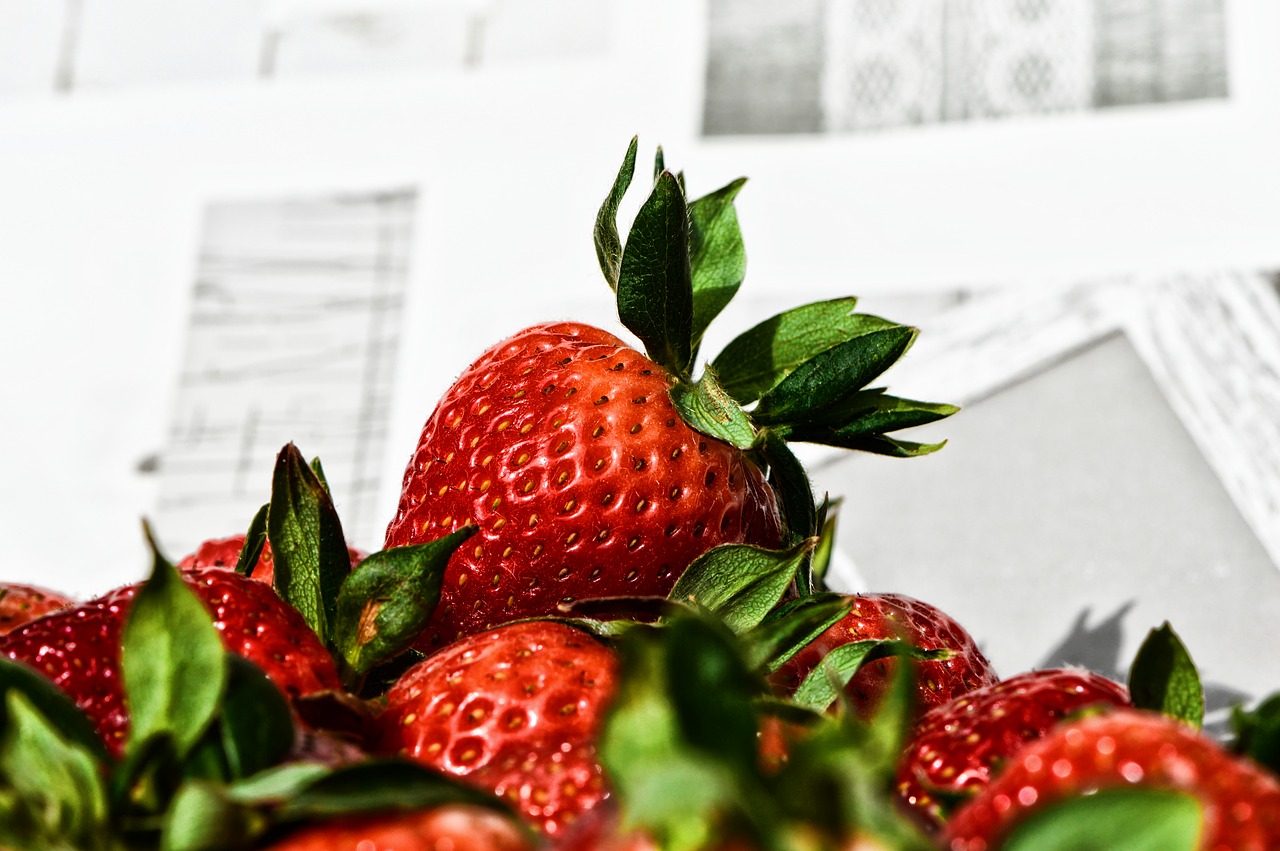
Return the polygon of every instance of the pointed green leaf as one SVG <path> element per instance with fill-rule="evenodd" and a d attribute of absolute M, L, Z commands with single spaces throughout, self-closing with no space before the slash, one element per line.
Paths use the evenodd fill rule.
<path fill-rule="evenodd" d="M 228 654 L 226 658 L 229 674 L 226 691 L 218 714 L 196 747 L 191 760 L 195 762 L 204 751 L 210 755 L 204 758 L 204 764 L 216 764 L 223 770 L 219 775 L 195 774 L 188 770 L 187 776 L 198 776 L 229 781 L 248 777 L 275 765 L 289 753 L 294 742 L 293 714 L 286 698 L 264 673 L 251 662 L 235 654 Z"/>
<path fill-rule="evenodd" d="M 649 357 L 677 376 L 687 376 L 692 355 L 692 287 L 688 245 L 688 216 L 682 192 L 674 176 L 663 171 L 654 189 L 637 214 L 623 251 L 617 290 L 618 311 L 622 323 L 642 341 Z"/>
<path fill-rule="evenodd" d="M 1184 645 L 1166 621 L 1162 626 L 1150 632 L 1136 655 L 1129 674 L 1129 689 L 1133 703 L 1136 707 L 1163 713 L 1197 727 L 1202 726 L 1205 708 L 1203 689 L 1197 669 Z"/>
<path fill-rule="evenodd" d="M 245 541 L 236 564 L 235 571 L 244 576 L 251 576 L 264 549 L 267 539 L 267 520 L 269 505 L 264 504 L 255 515 L 246 533 Z"/>
<path fill-rule="evenodd" d="M 828 416 L 839 410 L 839 404 L 885 371 L 905 353 L 918 334 L 916 329 L 903 326 L 894 326 L 859 336 L 824 351 L 801 364 L 762 397 L 753 413 L 753 418 L 758 424 L 829 422 Z"/>
<path fill-rule="evenodd" d="M 1232 752 L 1247 756 L 1275 773 L 1280 773 L 1280 694 L 1272 694 L 1251 711 L 1240 706 L 1232 707 L 1231 726 L 1234 736 L 1231 746 Z"/>
<path fill-rule="evenodd" d="M 474 805 L 505 812 L 505 805 L 491 793 L 465 785 L 456 779 L 436 772 L 411 761 L 395 759 L 379 759 L 354 764 L 331 771 L 296 791 L 294 795 L 280 805 L 276 817 L 281 821 L 311 820 L 352 813 L 400 809 L 423 809 L 454 803 Z"/>
<path fill-rule="evenodd" d="M 429 543 L 386 550 L 370 555 L 348 575 L 339 592 L 335 628 L 336 645 L 352 670 L 362 675 L 410 646 L 426 626 L 439 600 L 445 569 L 450 558 L 459 545 L 477 531 L 477 527 L 469 525 Z"/>
<path fill-rule="evenodd" d="M 829 496 L 825 496 L 817 514 L 816 525 L 820 530 L 820 540 L 811 562 L 811 572 L 815 589 L 826 590 L 826 580 L 834 553 L 834 546 L 837 516 L 836 510 L 840 504 L 839 500 L 831 501 Z"/>
<path fill-rule="evenodd" d="M 756 433 L 749 417 L 732 397 L 723 392 L 712 369 L 708 368 L 697 382 L 691 385 L 684 382 L 677 382 L 670 390 L 671 399 L 682 419 L 695 430 L 741 449 L 750 449 L 756 438 Z"/>
<path fill-rule="evenodd" d="M 665 159 L 663 150 L 661 146 L 657 146 L 655 152 L 653 174 L 653 179 L 655 183 L 659 180 L 662 173 L 666 170 L 665 165 Z"/>
<path fill-rule="evenodd" d="M 793 697 L 794 703 L 818 711 L 823 711 L 838 699 L 849 682 L 864 664 L 888 656 L 903 656 L 918 660 L 935 660 L 948 658 L 951 652 L 943 650 L 928 651 L 897 640 L 873 639 L 853 642 L 835 648 L 826 654 L 822 663 L 811 672 L 800 685 Z"/>
<path fill-rule="evenodd" d="M 948 441 L 927 444 L 900 440 L 883 435 L 865 436 L 848 441 L 844 441 L 837 435 L 818 429 L 806 430 L 806 436 L 803 441 L 798 438 L 791 438 L 798 442 L 806 442 L 837 446 L 843 448 L 891 457 L 906 458 L 919 457 L 936 452 L 944 447 Z"/>
<path fill-rule="evenodd" d="M 43 676 L 25 665 L 0 655 L 0 730 L 4 730 L 9 723 L 7 715 L 7 695 L 11 692 L 18 692 L 24 695 L 33 707 L 56 728 L 67 741 L 84 749 L 98 760 L 105 763 L 107 755 L 103 742 L 88 718 L 64 692 Z"/>
<path fill-rule="evenodd" d="M 784 522 L 785 538 L 788 543 L 817 535 L 816 509 L 808 476 L 802 465 L 780 434 L 773 429 L 761 429 L 758 438 L 759 448 L 769 466 L 769 482 L 777 496 Z M 801 594 L 814 590 L 808 564 L 798 578 Z"/>
<path fill-rule="evenodd" d="M 247 804 L 276 804 L 294 797 L 303 789 L 312 786 L 321 778 L 330 774 L 336 769 L 324 764 L 308 762 L 290 762 L 268 769 L 230 784 L 226 787 L 228 795 L 236 801 Z"/>
<path fill-rule="evenodd" d="M 838 345 L 867 334 L 901 326 L 876 316 L 854 313 L 857 298 L 847 297 L 804 305 L 770 317 L 734 339 L 713 361 L 727 392 L 744 405 L 757 400 L 803 363 Z"/>
<path fill-rule="evenodd" d="M 694 602 L 716 615 L 735 633 L 741 633 L 758 625 L 778 603 L 793 581 L 806 556 L 816 544 L 816 540 L 809 539 L 788 550 L 771 550 L 744 544 L 727 544 L 715 547 L 696 559 L 679 578 L 669 595 L 672 600 Z"/>
<path fill-rule="evenodd" d="M 743 635 L 748 662 L 753 669 L 762 669 L 769 673 L 774 672 L 815 639 L 847 614 L 852 608 L 854 599 L 846 594 L 822 593 L 787 601 L 773 611 L 757 626 Z"/>
<path fill-rule="evenodd" d="M 310 462 L 309 466 L 324 491 L 332 497 L 332 493 L 322 466 L 321 459 L 317 456 Z"/>
<path fill-rule="evenodd" d="M 742 237 L 733 201 L 747 179 L 739 178 L 726 186 L 689 204 L 690 233 L 689 244 L 693 293 L 693 338 L 695 347 L 712 321 L 733 298 L 745 277 L 746 257 Z"/>
<path fill-rule="evenodd" d="M 1032 811 L 999 847 L 1004 851 L 1160 851 L 1194 851 L 1202 846 L 1203 811 L 1200 803 L 1188 793 L 1159 789 L 1127 787 L 1101 790 L 1093 794 L 1075 797 Z"/>
<path fill-rule="evenodd" d="M 17 799 L 10 805 L 22 815 L 31 837 L 56 837 L 70 847 L 88 849 L 103 847 L 108 817 L 107 799 L 97 759 L 90 751 L 65 738 L 22 691 L 10 688 L 5 695 L 6 726 L 0 732 L 0 788 L 12 789 Z"/>
<path fill-rule="evenodd" d="M 638 138 L 632 137 L 624 161 L 609 193 L 597 214 L 594 232 L 594 243 L 600 267 L 611 288 L 617 290 L 621 260 L 623 249 L 616 221 L 619 206 L 633 178 L 638 148 Z"/>
<path fill-rule="evenodd" d="M 130 717 L 128 750 L 157 734 L 171 734 L 179 754 L 183 754 L 199 739 L 216 712 L 226 683 L 227 671 L 223 643 L 204 604 L 171 564 L 153 546 L 154 564 L 151 576 L 139 589 L 131 605 L 123 628 L 121 651 L 121 675 Z"/>
<path fill-rule="evenodd" d="M 191 781 L 181 786 L 164 818 L 160 846 L 161 851 L 227 851 L 251 848 L 270 824 L 267 815 L 235 801 L 229 797 L 224 787 L 203 781 Z"/>
<path fill-rule="evenodd" d="M 282 598 L 294 606 L 326 645 L 332 642 L 332 628 L 340 586 L 350 570 L 350 559 L 340 521 L 329 494 L 294 445 L 290 443 L 279 452 L 275 468 L 267 528 L 274 559 L 276 589 Z"/>

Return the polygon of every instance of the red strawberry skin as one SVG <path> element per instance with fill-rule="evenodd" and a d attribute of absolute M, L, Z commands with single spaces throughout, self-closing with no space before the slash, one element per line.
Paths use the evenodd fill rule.
<path fill-rule="evenodd" d="M 112 753 L 120 754 L 129 728 L 120 679 L 120 643 L 126 612 L 140 585 L 121 587 L 101 597 L 34 621 L 0 638 L 0 654 L 38 670 L 68 694 L 91 719 Z M 257 664 L 285 694 L 296 696 L 341 688 L 333 659 L 296 610 L 284 603 L 269 586 L 223 568 L 183 571 L 183 577 L 210 610 L 227 649 Z"/>
<path fill-rule="evenodd" d="M 178 567 L 184 570 L 213 567 L 234 570 L 237 564 L 246 540 L 244 533 L 223 538 L 206 540 L 179 562 Z M 270 543 L 265 541 L 258 560 L 250 574 L 253 578 L 270 586 L 274 585 L 274 558 Z M 353 547 L 348 547 L 352 569 L 368 555 Z"/>
<path fill-rule="evenodd" d="M 535 847 L 511 821 L 490 810 L 464 805 L 450 805 L 429 810 L 346 817 L 309 825 L 266 847 L 263 851 L 534 851 Z"/>
<path fill-rule="evenodd" d="M 47 614 L 67 608 L 76 603 L 71 598 L 50 590 L 33 586 L 15 583 L 0 583 L 0 635 L 6 634 L 21 626 Z"/>
<path fill-rule="evenodd" d="M 587 633 L 551 620 L 509 624 L 464 638 L 408 669 L 387 693 L 386 708 L 378 720 L 378 751 L 409 757 L 507 799 L 532 824 L 552 836 L 608 795 L 595 746 L 606 707 L 616 689 L 618 666 L 614 652 Z"/>
<path fill-rule="evenodd" d="M 900 639 L 925 649 L 946 649 L 955 652 L 948 660 L 917 662 L 917 701 L 920 713 L 938 707 L 974 689 L 994 684 L 999 677 L 970 634 L 954 619 L 930 604 L 900 594 L 864 594 L 851 596 L 853 607 L 849 613 L 834 624 L 770 676 L 770 682 L 781 694 L 792 694 L 828 653 L 841 646 L 868 639 Z M 846 692 L 863 718 L 870 717 L 888 687 L 895 660 L 885 659 L 866 664 L 848 684 Z"/>
<path fill-rule="evenodd" d="M 937 830 L 944 824 L 937 793 L 961 796 L 974 795 L 988 785 L 1001 764 L 1019 751 L 1028 742 L 1040 738 L 1072 714 L 1094 705 L 1127 706 L 1131 703 L 1126 687 L 1087 670 L 1049 669 L 1025 673 L 973 691 L 948 704 L 930 711 L 920 718 L 903 753 L 896 779 L 900 798 L 926 829 Z"/>
<path fill-rule="evenodd" d="M 776 547 L 780 524 L 776 499 L 759 469 L 734 447 L 695 432 L 680 419 L 669 397 L 670 379 L 661 368 L 605 331 L 573 322 L 532 326 L 497 345 L 472 364 L 442 399 L 426 423 L 405 474 L 398 511 L 386 533 L 387 547 L 428 542 L 470 521 L 480 529 L 450 560 L 440 603 L 424 636 L 423 646 L 437 645 L 505 621 L 554 613 L 561 602 L 610 596 L 665 595 L 691 560 L 717 544 L 738 541 Z"/>
<path fill-rule="evenodd" d="M 1280 846 L 1280 785 L 1274 777 L 1247 760 L 1228 754 L 1216 743 L 1185 724 L 1162 715 L 1131 709 L 1119 709 L 1065 723 L 1040 740 L 1023 747 L 985 791 L 956 814 L 946 830 L 950 851 L 983 851 L 999 847 L 999 840 L 1032 811 L 1058 801 L 1110 788 L 1137 787 L 1185 791 L 1202 802 L 1204 819 L 1200 847 L 1209 851 L 1273 851 Z"/>

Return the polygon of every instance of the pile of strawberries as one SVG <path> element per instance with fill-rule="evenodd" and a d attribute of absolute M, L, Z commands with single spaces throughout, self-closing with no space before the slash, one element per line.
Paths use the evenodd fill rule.
<path fill-rule="evenodd" d="M 929 604 L 896 594 L 835 594 L 825 584 L 836 520 L 833 503 L 816 497 L 788 443 L 798 440 L 909 458 L 939 449 L 891 435 L 953 414 L 955 407 L 898 398 L 871 384 L 911 346 L 916 330 L 857 311 L 851 297 L 806 305 L 760 322 L 694 374 L 705 329 L 738 290 L 746 265 L 733 201 L 743 180 L 686 203 L 684 180 L 656 158 L 652 188 L 623 242 L 615 218 L 636 166 L 635 140 L 596 220 L 595 247 L 624 325 L 643 345 L 644 354 L 602 329 L 565 321 L 533 326 L 491 347 L 463 373 L 426 421 L 380 553 L 349 549 L 321 467 L 290 444 L 278 454 L 268 500 L 242 535 L 211 540 L 174 566 L 155 548 L 150 579 L 81 603 L 27 585 L 5 584 L 0 601 L 0 849 L 443 851 L 697 849 L 1260 849 L 1280 847 L 1280 699 L 1235 714 L 1229 740 L 1202 733 L 1203 693 L 1189 654 L 1167 624 L 1151 631 L 1123 684 L 1084 670 L 1038 670 L 1001 679 L 962 626 Z"/>

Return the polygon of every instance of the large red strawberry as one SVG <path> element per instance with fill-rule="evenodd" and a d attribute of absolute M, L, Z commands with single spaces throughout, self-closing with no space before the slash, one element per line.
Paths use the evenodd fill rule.
<path fill-rule="evenodd" d="M 832 650 L 859 641 L 878 639 L 899 639 L 927 650 L 949 650 L 954 654 L 948 659 L 917 662 L 915 698 L 920 712 L 930 710 L 974 689 L 994 684 L 998 679 L 993 668 L 968 632 L 954 619 L 930 604 L 900 594 L 863 594 L 852 596 L 853 609 L 783 665 L 770 678 L 771 684 L 783 693 L 792 693 Z M 861 717 L 870 718 L 887 688 L 896 661 L 888 658 L 865 664 L 849 682 L 846 692 Z"/>
<path fill-rule="evenodd" d="M 430 414 L 405 472 L 397 514 L 387 528 L 386 547 L 421 543 L 473 522 L 480 533 L 452 557 L 439 603 L 421 643 L 427 648 L 505 621 L 554 613 L 560 604 L 584 598 L 667 594 L 692 559 L 720 543 L 789 544 L 814 534 L 816 511 L 808 482 L 785 440 L 815 442 L 899 456 L 921 455 L 938 447 L 894 440 L 885 433 L 949 416 L 954 407 L 902 400 L 865 386 L 900 357 L 914 340 L 916 330 L 854 311 L 853 298 L 807 305 L 772 317 L 734 339 L 699 378 L 693 372 L 704 331 L 740 286 L 746 262 L 733 203 L 742 180 L 687 204 L 681 179 L 659 167 L 653 191 L 637 215 L 624 249 L 613 219 L 634 171 L 635 142 L 597 220 L 596 244 L 603 274 L 616 292 L 619 319 L 643 343 L 644 355 L 600 328 L 569 322 L 535 325 L 491 347 L 463 373 Z"/>
<path fill-rule="evenodd" d="M 985 791 L 956 813 L 946 830 L 950 851 L 986 851 L 1000 847 L 1001 840 L 1028 817 L 1058 802 L 1111 789 L 1132 788 L 1174 790 L 1191 794 L 1202 806 L 1199 848 L 1211 851 L 1270 851 L 1280 847 L 1280 786 L 1275 777 L 1248 760 L 1228 754 L 1218 744 L 1185 723 L 1157 713 L 1128 709 L 1118 709 L 1063 724 L 1040 740 L 1019 750 Z M 1095 828 L 1100 835 L 1113 826 L 1098 824 Z"/>
<path fill-rule="evenodd" d="M 603 773 L 596 754 L 596 740 L 604 712 L 616 688 L 617 662 L 614 652 L 592 636 L 556 621 L 530 621 L 506 625 L 468 637 L 435 653 L 406 672 L 387 693 L 385 711 L 379 718 L 381 752 L 405 755 L 507 799 L 532 823 L 552 836 L 607 795 Z"/>
<path fill-rule="evenodd" d="M 184 557 L 177 565 L 182 570 L 210 567 L 234 569 L 237 564 L 246 540 L 246 534 L 237 534 L 228 537 L 203 541 L 192 553 Z M 254 578 L 268 585 L 274 585 L 274 556 L 269 541 L 264 541 L 260 555 L 250 575 Z M 353 547 L 347 547 L 353 568 L 365 558 L 367 554 Z"/>
<path fill-rule="evenodd" d="M 534 851 L 534 845 L 512 822 L 493 811 L 474 806 L 456 804 L 425 810 L 348 816 L 310 824 L 267 846 L 263 851 Z"/>
<path fill-rule="evenodd" d="M 74 605 L 74 600 L 64 595 L 38 587 L 15 583 L 0 583 L 0 635 L 6 634 L 27 623 L 45 615 Z"/>
<path fill-rule="evenodd" d="M 139 584 L 120 588 L 89 602 L 46 616 L 0 638 L 0 653 L 40 671 L 68 694 L 89 717 L 113 753 L 120 753 L 129 724 L 120 681 L 120 640 L 125 617 Z M 333 659 L 296 610 L 288 606 L 266 585 L 222 568 L 186 571 L 182 575 L 211 612 L 226 648 L 257 664 L 287 695 L 296 696 L 341 688 Z"/>
<path fill-rule="evenodd" d="M 948 798 L 972 796 L 986 787 L 1002 762 L 1014 756 L 1027 742 L 1040 738 L 1072 714 L 1093 705 L 1128 706 L 1130 697 L 1125 686 L 1088 671 L 1068 669 L 1047 669 L 1018 675 L 995 684 L 977 689 L 948 704 L 929 711 L 918 722 L 904 751 L 896 779 L 902 800 L 931 830 L 944 824 L 943 801 Z"/>

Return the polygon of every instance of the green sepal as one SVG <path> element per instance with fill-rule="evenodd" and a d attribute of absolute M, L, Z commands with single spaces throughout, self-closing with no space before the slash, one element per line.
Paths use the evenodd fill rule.
<path fill-rule="evenodd" d="M 10 723 L 7 713 L 7 696 L 11 693 L 21 693 L 32 706 L 71 744 L 77 745 L 91 754 L 97 761 L 105 763 L 108 758 L 104 744 L 89 719 L 62 690 L 30 667 L 0 655 L 0 731 L 7 729 Z"/>
<path fill-rule="evenodd" d="M 665 164 L 665 156 L 662 148 L 660 145 L 655 148 L 654 162 L 652 176 L 655 184 L 660 178 L 662 174 L 666 169 Z"/>
<path fill-rule="evenodd" d="M 905 657 L 921 661 L 948 659 L 952 651 L 944 650 L 925 650 L 900 640 L 869 639 L 849 643 L 835 648 L 824 656 L 823 662 L 808 675 L 797 689 L 792 699 L 798 704 L 818 711 L 825 710 L 841 696 L 846 686 L 864 664 L 890 656 Z"/>
<path fill-rule="evenodd" d="M 178 754 L 174 737 L 170 732 L 162 731 L 136 742 L 125 753 L 121 761 L 114 765 L 109 775 L 110 808 L 125 830 L 153 830 L 155 815 L 165 812 L 181 783 L 184 765 Z"/>
<path fill-rule="evenodd" d="M 768 481 L 777 495 L 784 526 L 784 539 L 788 544 L 795 540 L 812 537 L 818 534 L 817 517 L 812 490 L 807 474 L 802 465 L 791 450 L 783 436 L 777 430 L 765 428 L 760 431 L 757 438 L 757 447 L 769 467 Z M 798 580 L 801 594 L 812 592 L 813 587 L 808 565 Z"/>
<path fill-rule="evenodd" d="M 959 411 L 958 407 L 950 404 L 922 402 L 886 395 L 882 389 L 860 391 L 831 409 L 826 416 L 828 421 L 820 423 L 812 422 L 797 423 L 789 429 L 788 439 L 798 442 L 808 442 L 857 449 L 863 440 L 889 432 L 931 423 L 948 417 Z"/>
<path fill-rule="evenodd" d="M 332 492 L 328 483 L 320 458 L 316 455 L 309 464 L 309 467 L 324 491 L 332 497 Z"/>
<path fill-rule="evenodd" d="M 758 625 L 743 635 L 748 662 L 753 668 L 769 673 L 776 671 L 805 647 L 851 611 L 855 600 L 849 595 L 830 593 L 819 593 L 788 601 L 777 607 Z"/>
<path fill-rule="evenodd" d="M 264 504 L 255 514 L 246 533 L 245 540 L 234 570 L 242 576 L 251 576 L 265 547 L 267 540 L 267 521 L 269 510 L 269 504 Z"/>
<path fill-rule="evenodd" d="M 664 171 L 659 177 L 653 190 L 636 215 L 623 250 L 617 288 L 617 304 L 620 322 L 641 340 L 649 357 L 678 377 L 688 377 L 692 354 L 693 297 L 688 242 L 688 216 L 682 190 L 673 174 Z"/>
<path fill-rule="evenodd" d="M 251 848 L 270 826 L 270 820 L 266 813 L 233 800 L 224 786 L 206 781 L 194 780 L 186 783 L 179 789 L 164 817 L 160 845 L 161 851 L 234 851 Z"/>
<path fill-rule="evenodd" d="M 841 500 L 831 500 L 829 495 L 825 495 L 823 500 L 817 511 L 816 525 L 819 530 L 819 543 L 811 561 L 812 582 L 816 590 L 827 590 L 826 578 L 829 573 L 833 557 L 838 508 Z"/>
<path fill-rule="evenodd" d="M 267 528 L 274 559 L 275 587 L 280 596 L 300 612 L 308 624 L 326 646 L 331 646 L 338 593 L 343 581 L 350 571 L 350 559 L 340 521 L 329 493 L 293 443 L 289 443 L 280 451 L 275 465 Z"/>
<path fill-rule="evenodd" d="M 766 319 L 731 341 L 713 361 L 712 365 L 720 375 L 726 391 L 745 406 L 759 399 L 805 362 L 836 346 L 867 334 L 901 326 L 896 323 L 872 315 L 854 313 L 857 298 L 846 297 L 804 305 L 788 310 Z"/>
<path fill-rule="evenodd" d="M 65 736 L 41 711 L 25 692 L 17 688 L 8 688 L 4 696 L 6 723 L 0 730 L 0 797 L 6 797 L 0 810 L 5 817 L 0 825 L 0 843 L 12 848 L 71 848 L 89 850 L 109 847 L 106 831 L 109 816 L 108 801 L 97 754 Z"/>
<path fill-rule="evenodd" d="M 638 148 L 638 137 L 633 137 L 630 143 L 622 165 L 609 194 L 598 211 L 594 231 L 594 244 L 601 271 L 612 289 L 617 290 L 622 254 L 622 245 L 616 221 L 618 209 L 633 178 Z"/>
<path fill-rule="evenodd" d="M 1150 631 L 1135 657 L 1130 669 L 1128 685 L 1133 705 L 1139 708 L 1160 712 L 1198 728 L 1202 726 L 1205 708 L 1203 687 L 1196 667 L 1184 644 L 1166 621 L 1162 626 Z"/>
<path fill-rule="evenodd" d="M 1230 721 L 1233 734 L 1231 749 L 1234 753 L 1244 755 L 1280 775 L 1280 694 L 1272 694 L 1250 711 L 1240 706 L 1233 707 Z"/>
<path fill-rule="evenodd" d="M 1045 805 L 1027 815 L 1010 833 L 1000 847 L 1004 851 L 1078 851 L 1085 848 L 1094 851 L 1194 851 L 1202 846 L 1203 807 L 1192 794 L 1171 790 L 1136 787 L 1109 788 Z"/>
<path fill-rule="evenodd" d="M 756 439 L 756 431 L 747 413 L 720 386 L 714 371 L 708 367 L 696 383 L 678 382 L 670 388 L 669 394 L 673 403 L 684 422 L 699 432 L 718 439 L 740 449 L 750 449 Z"/>
<path fill-rule="evenodd" d="M 217 711 L 228 678 L 223 642 L 205 605 L 156 547 L 148 526 L 154 561 L 151 576 L 138 590 L 124 622 L 121 641 L 121 679 L 130 717 L 127 751 L 157 734 L 171 735 L 179 756 L 184 755 L 204 732 Z"/>
<path fill-rule="evenodd" d="M 293 744 L 295 731 L 292 712 L 286 698 L 265 674 L 253 663 L 235 654 L 227 654 L 228 681 L 218 714 L 189 757 L 184 768 L 184 776 L 230 781 L 248 777 L 277 764 L 287 756 Z"/>
<path fill-rule="evenodd" d="M 838 438 L 833 437 L 829 441 L 816 434 L 807 442 L 826 443 L 848 449 L 897 458 L 908 458 L 919 457 L 931 454 L 943 448 L 947 444 L 946 440 L 935 443 L 921 443 L 900 440 L 883 435 L 865 436 L 845 443 L 837 442 Z"/>
<path fill-rule="evenodd" d="M 360 676 L 409 647 L 426 626 L 439 600 L 446 566 L 457 547 L 477 531 L 477 526 L 467 525 L 437 540 L 424 544 L 388 549 L 370 555 L 347 576 L 338 595 L 335 623 L 335 644 L 350 669 Z"/>
<path fill-rule="evenodd" d="M 698 557 L 679 578 L 668 596 L 673 601 L 696 603 L 718 617 L 735 633 L 741 633 L 756 627 L 780 601 L 817 542 L 813 539 L 808 539 L 787 550 L 772 550 L 745 544 L 726 544 L 715 547 Z"/>
<path fill-rule="evenodd" d="M 688 208 L 690 227 L 689 244 L 693 301 L 693 344 L 696 349 L 709 325 L 736 294 L 745 276 L 746 258 L 743 241 L 733 201 L 745 183 L 747 178 L 739 178 L 718 190 L 689 203 Z"/>
<path fill-rule="evenodd" d="M 620 684 L 599 738 L 599 753 L 621 806 L 624 828 L 642 827 L 664 851 L 689 851 L 706 846 L 721 814 L 737 809 L 743 781 L 754 772 L 755 722 L 750 696 L 757 691 L 724 626 L 694 614 L 674 619 L 664 628 L 638 627 L 629 631 L 618 643 L 621 668 Z"/>
<path fill-rule="evenodd" d="M 831 417 L 840 413 L 842 403 L 885 371 L 905 353 L 919 333 L 916 329 L 900 325 L 891 326 L 864 334 L 825 350 L 800 364 L 786 377 L 761 397 L 752 417 L 757 424 L 815 424 L 838 425 Z"/>

